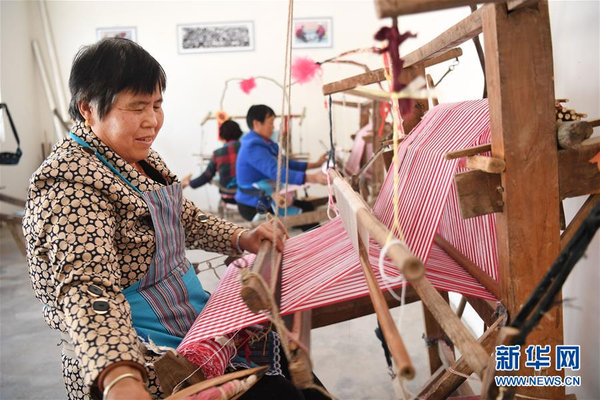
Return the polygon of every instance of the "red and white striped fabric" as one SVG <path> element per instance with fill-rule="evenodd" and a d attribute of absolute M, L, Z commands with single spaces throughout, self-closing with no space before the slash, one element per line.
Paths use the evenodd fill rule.
<path fill-rule="evenodd" d="M 496 300 L 484 287 L 432 242 L 437 231 L 491 276 L 497 280 L 497 259 L 494 215 L 464 221 L 460 217 L 452 178 L 460 167 L 458 160 L 446 161 L 443 156 L 446 152 L 489 142 L 490 130 L 487 100 L 439 105 L 431 110 L 401 145 L 399 150 L 400 170 L 399 202 L 400 206 L 399 224 L 409 247 L 425 264 L 427 277 L 436 288 L 490 300 Z M 288 240 L 283 254 L 281 309 L 283 315 L 367 296 L 368 291 L 356 253 L 339 217 L 321 227 Z M 266 321 L 266 316 L 252 314 L 240 297 L 239 267 L 251 266 L 255 256 L 249 255 L 230 266 L 215 292 L 178 349 L 180 351 L 198 346 L 201 341 L 238 330 L 243 327 Z M 393 175 L 388 173 L 374 209 L 380 220 L 391 229 L 393 217 Z M 371 239 L 369 250 L 369 257 L 380 286 L 384 287 L 377 265 L 381 247 Z M 391 277 L 399 276 L 399 272 L 386 257 L 384 264 L 384 272 Z M 395 283 L 394 288 L 403 286 Z"/>

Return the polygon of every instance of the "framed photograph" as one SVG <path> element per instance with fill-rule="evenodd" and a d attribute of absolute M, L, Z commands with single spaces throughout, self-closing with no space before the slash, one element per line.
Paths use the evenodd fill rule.
<path fill-rule="evenodd" d="M 120 37 L 128 39 L 133 41 L 137 41 L 136 28 L 134 27 L 115 27 L 111 28 L 97 28 L 97 40 L 100 40 L 106 37 Z"/>
<path fill-rule="evenodd" d="M 323 48 L 332 47 L 332 36 L 333 32 L 332 25 L 332 18 L 298 18 L 293 20 L 293 48 Z"/>
<path fill-rule="evenodd" d="M 241 22 L 203 23 L 178 25 L 178 51 L 183 54 L 221 52 L 244 51 L 254 51 L 254 27 L 251 21 Z"/>

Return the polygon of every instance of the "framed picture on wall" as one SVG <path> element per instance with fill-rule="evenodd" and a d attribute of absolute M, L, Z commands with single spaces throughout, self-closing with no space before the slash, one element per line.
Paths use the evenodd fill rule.
<path fill-rule="evenodd" d="M 297 18 L 293 20 L 293 48 L 323 48 L 332 47 L 332 36 L 333 32 L 332 27 L 332 18 Z"/>
<path fill-rule="evenodd" d="M 203 23 L 178 25 L 178 47 L 179 53 L 184 54 L 221 52 L 248 51 L 254 51 L 254 29 L 253 22 L 249 21 L 241 22 Z"/>
<path fill-rule="evenodd" d="M 106 37 L 120 37 L 128 39 L 133 41 L 137 41 L 136 28 L 134 27 L 114 27 L 110 28 L 97 28 L 97 40 L 100 40 Z"/>

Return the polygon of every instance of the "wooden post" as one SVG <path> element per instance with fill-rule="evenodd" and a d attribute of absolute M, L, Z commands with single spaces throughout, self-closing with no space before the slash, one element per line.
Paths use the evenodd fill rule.
<path fill-rule="evenodd" d="M 430 371 L 432 375 L 444 364 L 439 355 L 439 347 L 438 342 L 446 337 L 445 333 L 427 307 L 423 307 L 425 327 L 425 339 L 427 343 L 428 356 L 429 360 Z M 440 294 L 445 301 L 448 302 L 448 294 L 445 292 L 440 292 Z"/>
<path fill-rule="evenodd" d="M 376 198 L 376 194 L 380 192 L 384 177 L 384 170 L 383 161 L 380 159 L 375 159 L 371 168 L 371 188 L 372 201 L 374 202 Z M 374 101 L 373 104 L 372 125 L 373 123 L 372 149 L 373 153 L 377 152 L 381 146 L 381 140 L 378 136 L 380 125 L 386 122 L 381 120 L 380 109 L 381 101 Z"/>
<path fill-rule="evenodd" d="M 403 378 L 412 379 L 415 374 L 415 370 L 413 366 L 408 353 L 389 310 L 382 291 L 378 284 L 369 260 L 368 252 L 363 245 L 361 240 L 359 240 L 359 257 L 364 276 L 369 290 L 370 297 L 378 319 L 383 335 L 398 371 L 398 375 Z"/>
<path fill-rule="evenodd" d="M 504 205 L 503 211 L 497 214 L 497 235 L 501 300 L 511 317 L 515 315 L 554 260 L 560 251 L 559 218 L 558 156 L 555 132 L 555 111 L 552 48 L 547 1 L 541 1 L 534 7 L 517 10 L 508 14 L 506 5 L 498 4 L 484 6 L 483 21 L 492 139 L 492 156 L 506 160 L 506 171 L 501 175 Z M 528 344 L 551 345 L 552 349 L 563 343 L 562 307 L 558 305 L 528 338 Z M 564 398 L 564 388 L 556 387 L 522 389 L 526 395 L 545 398 Z M 534 375 L 535 370 L 524 367 L 525 355 L 521 357 L 521 375 Z M 564 375 L 551 368 L 541 371 L 545 374 Z"/>

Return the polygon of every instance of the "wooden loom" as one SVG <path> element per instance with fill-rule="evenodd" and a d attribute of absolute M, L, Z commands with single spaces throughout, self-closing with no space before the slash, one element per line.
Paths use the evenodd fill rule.
<path fill-rule="evenodd" d="M 548 6 L 545 1 L 508 0 L 486 5 L 432 41 L 406 56 L 402 78 L 407 83 L 417 75 L 423 75 L 428 61 L 485 31 L 487 60 L 486 70 L 492 132 L 491 157 L 479 156 L 489 148 L 466 149 L 467 165 L 474 170 L 457 175 L 456 182 L 464 218 L 496 212 L 498 216 L 498 241 L 500 256 L 500 282 L 496 283 L 476 268 L 470 268 L 468 260 L 437 237 L 436 242 L 498 297 L 507 310 L 508 318 L 515 315 L 560 250 L 559 203 L 564 198 L 600 192 L 600 176 L 596 166 L 587 162 L 600 151 L 600 144 L 594 143 L 567 150 L 557 150 L 555 135 L 554 101 L 551 45 Z M 469 375 L 472 371 L 482 376 L 487 367 L 482 365 L 495 344 L 499 326 L 506 322 L 504 315 L 494 320 L 489 302 L 475 299 L 468 299 L 489 328 L 476 346 L 461 326 L 435 289 L 427 288 L 426 278 L 407 275 L 412 287 L 426 306 L 426 328 L 428 337 L 436 336 L 441 328 L 461 351 L 464 357 L 453 365 L 453 370 Z M 443 398 L 449 396 L 465 379 L 438 367 L 442 363 L 434 349 L 430 348 L 430 367 L 435 373 L 419 395 L 428 398 Z M 381 17 L 478 3 L 474 1 L 423 1 L 408 2 L 376 1 Z M 562 345 L 562 311 L 559 307 L 552 311 L 552 322 L 545 320 L 529 338 L 531 344 Z M 325 85 L 322 92 L 326 95 L 354 89 L 359 86 L 384 80 L 382 72 L 371 72 Z M 564 389 L 547 387 L 524 390 L 527 394 L 549 398 L 564 397 Z M 402 358 L 403 349 L 399 346 L 393 353 L 394 360 L 401 374 L 408 376 L 412 373 Z M 372 229 L 377 223 L 367 211 L 357 213 L 359 225 Z M 379 318 L 384 321 L 380 294 L 376 288 L 369 288 Z M 245 295 L 248 304 L 265 297 L 258 288 L 253 288 L 254 293 Z M 593 195 L 586 204 L 587 209 L 597 203 L 599 196 Z M 407 132 L 416 124 L 415 120 L 405 121 Z M 573 232 L 580 222 L 577 218 L 566 232 Z M 401 269 L 406 256 L 393 259 Z M 422 102 L 417 111 L 426 111 L 426 105 Z M 529 151 L 534 145 L 539 150 L 535 155 Z M 258 267 L 257 273 L 271 269 Z M 501 76 L 510 76 L 510 80 L 501 80 Z M 533 213 L 529 204 L 537 204 Z M 301 331 L 308 332 L 307 323 Z M 536 81 L 535 85 L 521 84 Z M 527 371 L 522 364 L 521 373 Z M 526 195 L 521 188 L 528 188 Z M 527 247 L 518 244 L 529 243 Z"/>
<path fill-rule="evenodd" d="M 478 169 L 457 175 L 456 180 L 463 217 L 497 213 L 497 226 L 500 263 L 500 282 L 488 282 L 506 308 L 509 319 L 515 315 L 562 246 L 559 227 L 559 205 L 561 199 L 600 192 L 600 176 L 595 165 L 587 161 L 600 151 L 600 144 L 595 143 L 568 150 L 556 150 L 551 44 L 547 2 L 509 0 L 486 5 L 418 50 L 407 55 L 403 77 L 407 80 L 424 72 L 425 62 L 485 31 L 486 67 L 492 135 L 492 159 L 473 158 L 473 167 L 489 161 L 500 168 L 498 172 L 485 172 Z M 452 312 L 445 300 L 422 276 L 422 267 L 419 261 L 392 247 L 390 255 L 411 283 L 406 302 L 422 300 L 425 306 L 427 336 L 431 337 L 444 331 L 464 355 L 452 365 L 452 370 L 468 375 L 475 372 L 483 376 L 492 350 L 505 317 L 493 318 L 493 308 L 488 302 L 471 298 L 467 299 L 489 327 L 477 343 Z M 382 299 L 389 307 L 399 303 L 372 287 L 373 306 L 367 298 L 296 314 L 289 320 L 289 326 L 297 332 L 305 345 L 309 344 L 310 326 L 319 327 L 372 313 L 374 308 L 383 316 Z M 430 366 L 435 373 L 418 395 L 427 398 L 446 398 L 466 379 L 442 367 L 436 350 L 430 349 Z M 545 319 L 529 338 L 528 344 L 562 344 L 562 311 L 559 307 L 552 311 L 552 322 Z M 407 12 L 404 5 L 409 3 L 419 11 L 475 3 L 471 1 L 415 1 L 409 2 L 377 2 L 383 16 L 396 16 Z M 281 282 L 272 273 L 270 244 L 263 243 L 253 271 L 262 275 L 276 297 Z M 373 74 L 362 74 L 325 86 L 323 92 L 329 94 L 375 82 Z M 251 309 L 266 309 L 268 294 L 249 279 L 243 295 Z M 374 239 L 386 241 L 387 234 L 365 207 L 357 211 L 357 222 L 369 230 Z M 564 388 L 545 387 L 524 391 L 527 395 L 545 398 L 564 398 Z M 402 345 L 389 340 L 395 362 L 404 376 L 410 376 L 411 370 L 402 357 Z M 476 148 L 467 150 L 459 156 L 474 156 L 488 149 Z M 296 348 L 296 362 L 300 363 L 307 356 L 301 348 Z M 573 232 L 581 219 L 576 218 L 564 233 Z M 596 194 L 586 202 L 588 209 L 598 202 Z M 408 132 L 417 121 L 407 120 L 405 126 Z M 461 255 L 447 248 L 454 258 L 460 260 Z M 395 336 L 388 326 L 386 337 Z M 468 262 L 462 258 L 463 267 L 468 270 Z M 520 82 L 533 82 L 537 85 L 524 85 Z M 503 81 L 502 76 L 512 77 Z M 308 378 L 298 377 L 300 382 Z M 521 371 L 527 371 L 522 364 Z"/>

